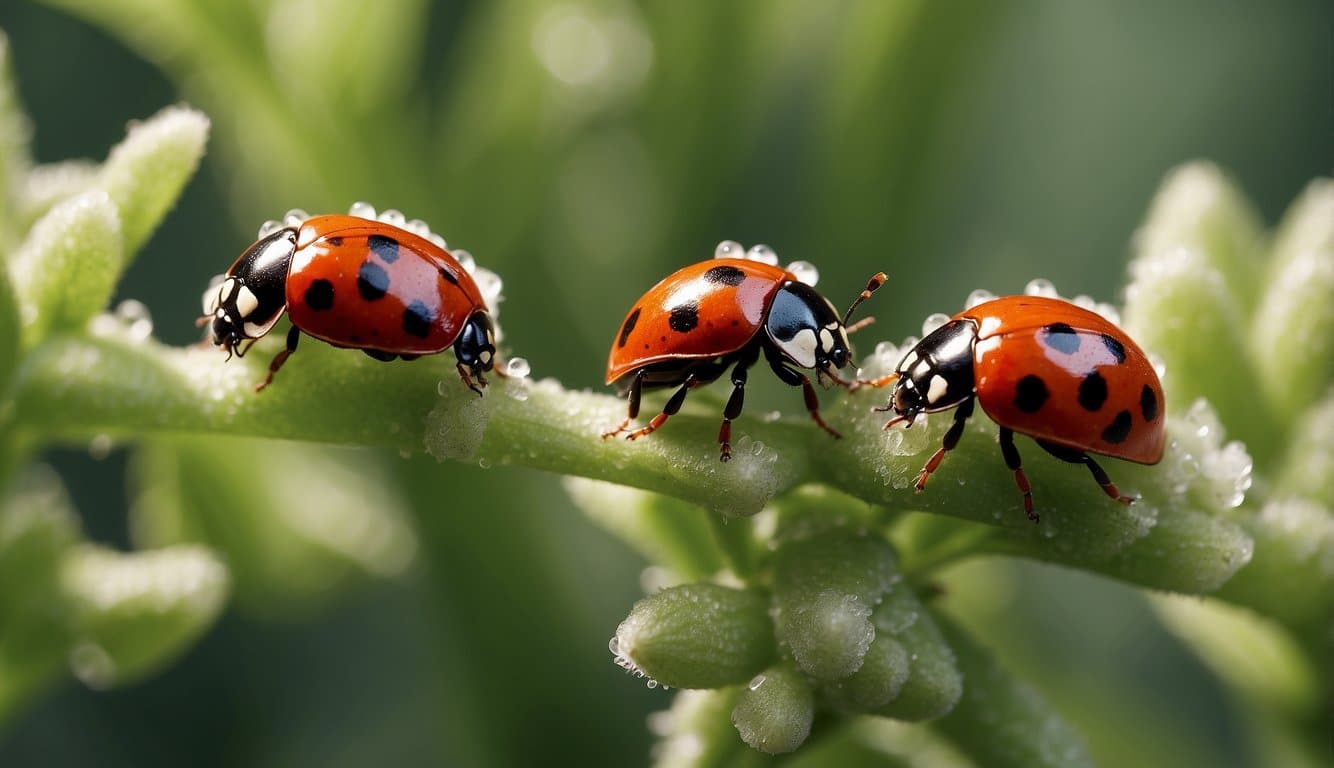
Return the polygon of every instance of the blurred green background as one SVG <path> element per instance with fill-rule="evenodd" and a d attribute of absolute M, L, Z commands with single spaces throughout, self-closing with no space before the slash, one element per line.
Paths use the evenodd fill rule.
<path fill-rule="evenodd" d="M 840 306 L 879 268 L 892 278 L 870 309 L 879 318 L 860 343 L 915 335 L 927 313 L 956 311 L 972 288 L 1017 293 L 1034 276 L 1052 279 L 1063 294 L 1117 300 L 1130 240 L 1163 173 L 1187 159 L 1211 158 L 1230 172 L 1271 222 L 1312 177 L 1330 172 L 1334 90 L 1330 67 L 1334 6 L 1326 2 L 937 3 L 395 2 L 372 4 L 291 0 L 126 3 L 129 8 L 176 7 L 178 14 L 61 11 L 99 3 L 5 1 L 0 8 L 39 162 L 105 155 L 130 122 L 184 99 L 214 118 L 209 156 L 183 199 L 128 272 L 118 295 L 147 303 L 162 341 L 192 344 L 200 291 L 252 238 L 259 223 L 293 207 L 327 213 L 361 198 L 421 218 L 507 279 L 501 321 L 512 350 L 569 387 L 599 387 L 610 336 L 636 295 L 674 267 L 707 257 L 720 239 L 770 243 L 783 259 L 816 262 L 824 291 Z M 0 730 L 0 765 L 426 765 L 643 764 L 651 745 L 644 715 L 670 701 L 612 665 L 605 643 L 638 595 L 642 562 L 575 512 L 552 475 L 378 456 L 411 510 L 420 546 L 417 566 L 397 581 L 365 580 L 308 605 L 240 604 L 180 663 L 148 682 L 106 693 L 69 683 L 42 698 Z M 1247 744 L 1219 688 L 1128 588 L 1049 567 L 988 563 L 987 583 L 1008 585 L 976 623 L 1088 735 L 1096 755 L 1117 756 L 1119 733 L 1136 732 L 1146 764 L 1245 765 Z M 51 452 L 94 539 L 128 546 L 126 451 L 96 461 L 83 449 Z M 754 388 L 751 407 L 797 407 L 793 395 L 768 380 Z"/>

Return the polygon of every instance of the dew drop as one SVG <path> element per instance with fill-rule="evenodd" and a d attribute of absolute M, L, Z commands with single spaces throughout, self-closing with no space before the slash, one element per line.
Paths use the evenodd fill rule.
<path fill-rule="evenodd" d="M 748 684 L 748 690 L 753 691 L 757 690 L 768 680 L 765 674 L 758 674 Z"/>
<path fill-rule="evenodd" d="M 924 337 L 942 326 L 949 321 L 950 317 L 942 313 L 933 313 L 924 320 L 922 326 L 922 334 Z"/>
<path fill-rule="evenodd" d="M 437 387 L 436 387 L 438 395 L 444 396 L 450 391 L 449 388 L 451 385 L 444 380 L 442 380 L 437 382 Z"/>
<path fill-rule="evenodd" d="M 406 222 L 404 229 L 423 238 L 427 236 L 430 232 L 430 227 L 426 222 L 420 219 L 413 219 Z"/>
<path fill-rule="evenodd" d="M 816 286 L 819 280 L 819 274 L 818 270 L 812 263 L 803 260 L 799 260 L 791 263 L 787 266 L 787 270 L 796 276 L 797 280 L 802 283 L 812 287 Z"/>
<path fill-rule="evenodd" d="M 447 241 L 440 235 L 430 231 L 426 236 L 428 240 L 443 250 L 447 250 Z"/>
<path fill-rule="evenodd" d="M 282 222 L 275 220 L 268 220 L 260 225 L 257 234 L 257 239 L 262 239 L 267 236 L 278 230 L 283 226 Z"/>
<path fill-rule="evenodd" d="M 508 360 L 506 364 L 506 375 L 514 378 L 523 379 L 528 377 L 532 371 L 529 363 L 524 357 L 513 357 Z"/>
<path fill-rule="evenodd" d="M 469 275 L 474 273 L 476 269 L 476 262 L 474 257 L 468 250 L 462 249 L 456 249 L 450 253 Z"/>
<path fill-rule="evenodd" d="M 742 258 L 744 253 L 744 249 L 738 242 L 730 240 L 724 240 L 717 245 L 715 249 L 714 258 Z"/>
<path fill-rule="evenodd" d="M 491 468 L 492 464 L 490 460 L 484 457 L 478 459 L 478 466 L 483 469 L 487 469 Z"/>
<path fill-rule="evenodd" d="M 97 434 L 90 442 L 88 448 L 89 457 L 97 461 L 102 461 L 108 457 L 113 447 L 113 440 L 108 434 Z"/>
<path fill-rule="evenodd" d="M 389 225 L 401 228 L 405 227 L 406 223 L 406 217 L 402 212 L 396 209 L 387 209 L 379 213 L 378 220 Z"/>
<path fill-rule="evenodd" d="M 1054 285 L 1050 280 L 1043 278 L 1036 278 L 1029 281 L 1024 288 L 1024 294 L 1031 296 L 1038 296 L 1052 298 L 1058 298 L 1059 296 Z"/>
<path fill-rule="evenodd" d="M 352 204 L 348 211 L 348 215 L 371 220 L 375 220 L 377 216 L 377 210 L 370 204 L 363 201 L 357 201 Z"/>
<path fill-rule="evenodd" d="M 983 289 L 975 289 L 967 297 L 965 303 L 965 308 L 970 309 L 986 302 L 993 300 L 996 297 L 990 291 Z"/>
<path fill-rule="evenodd" d="M 288 227 L 298 227 L 311 217 L 305 210 L 295 208 L 286 212 L 282 219 L 284 225 Z"/>
<path fill-rule="evenodd" d="M 778 261 L 778 257 L 776 253 L 770 246 L 762 244 L 758 244 L 751 247 L 746 253 L 745 258 L 770 265 L 777 265 Z"/>
<path fill-rule="evenodd" d="M 615 655 L 620 655 L 619 644 L 619 637 L 614 635 L 608 640 L 608 650 Z"/>

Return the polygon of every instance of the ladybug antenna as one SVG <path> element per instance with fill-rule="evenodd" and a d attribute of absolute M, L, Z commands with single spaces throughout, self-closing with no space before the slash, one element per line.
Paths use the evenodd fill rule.
<path fill-rule="evenodd" d="M 864 301 L 868 298 L 887 281 L 887 275 L 883 272 L 878 272 L 869 280 L 865 288 L 848 308 L 842 319 L 842 325 L 847 326 L 849 318 L 854 310 Z M 855 328 L 865 327 L 866 322 L 860 322 Z"/>

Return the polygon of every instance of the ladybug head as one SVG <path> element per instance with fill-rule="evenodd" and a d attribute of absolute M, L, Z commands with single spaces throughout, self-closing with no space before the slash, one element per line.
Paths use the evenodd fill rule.
<path fill-rule="evenodd" d="M 222 280 L 208 289 L 203 296 L 203 315 L 199 324 L 209 324 L 213 344 L 239 356 L 245 353 L 237 348 L 244 340 L 260 338 L 269 332 L 286 309 L 285 287 L 287 274 L 295 248 L 296 230 L 283 228 L 258 241 L 245 251 Z"/>
<path fill-rule="evenodd" d="M 800 367 L 824 371 L 839 370 L 851 361 L 851 350 L 844 324 L 834 307 L 821 295 L 808 285 L 797 282 L 788 282 L 778 291 L 770 308 L 765 327 L 770 341 L 790 362 Z"/>
<path fill-rule="evenodd" d="M 911 424 L 919 413 L 940 411 L 957 406 L 974 395 L 973 351 L 976 340 L 976 325 L 969 319 L 956 319 L 943 325 L 925 337 L 907 352 L 896 368 L 897 379 L 890 405 L 899 417 Z"/>

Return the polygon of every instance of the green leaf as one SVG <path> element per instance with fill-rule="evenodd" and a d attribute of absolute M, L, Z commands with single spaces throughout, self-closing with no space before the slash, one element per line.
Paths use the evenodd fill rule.
<path fill-rule="evenodd" d="M 651 562 L 669 569 L 680 581 L 693 581 L 711 576 L 724 567 L 724 556 L 715 539 L 710 518 L 713 514 L 697 506 L 663 495 L 599 481 L 568 477 L 563 480 L 564 488 L 576 505 L 596 524 L 616 536 Z"/>
<path fill-rule="evenodd" d="M 366 452 L 246 438 L 181 436 L 146 440 L 130 466 L 138 488 L 130 516 L 137 544 L 151 548 L 186 542 L 203 543 L 221 555 L 230 570 L 238 599 L 250 610 L 275 614 L 314 609 L 336 596 L 338 589 L 357 576 L 387 578 L 401 575 L 412 564 L 418 545 L 405 503 L 395 491 L 394 481 Z"/>
<path fill-rule="evenodd" d="M 64 589 L 76 612 L 74 624 L 77 638 L 70 652 L 70 664 L 77 678 L 96 689 L 126 684 L 145 677 L 173 661 L 213 624 L 224 606 L 229 586 L 228 570 L 211 552 L 199 546 L 182 546 L 141 553 L 123 554 L 86 544 L 71 551 L 64 562 L 62 578 Z"/>
<path fill-rule="evenodd" d="M 0 402 L 6 397 L 9 384 L 19 360 L 20 338 L 21 332 L 19 311 L 9 276 L 9 266 L 0 260 Z M 0 413 L 0 423 L 8 419 Z M 0 467 L 0 479 L 6 470 Z"/>
<path fill-rule="evenodd" d="M 752 747 L 768 754 L 784 754 L 794 751 L 803 744 L 809 735 L 814 716 L 814 694 L 810 685 L 802 675 L 788 662 L 767 668 L 751 680 L 742 691 L 732 714 L 732 721 L 743 741 Z"/>
<path fill-rule="evenodd" d="M 768 596 L 758 591 L 736 589 L 709 583 L 696 583 L 666 589 L 639 601 L 618 628 L 612 642 L 612 650 L 619 664 L 668 686 L 680 688 L 714 688 L 746 681 L 774 660 L 773 626 L 768 613 Z"/>
<path fill-rule="evenodd" d="M 0 243 L 7 243 L 17 237 L 17 190 L 31 162 L 28 146 L 32 131 L 29 121 L 21 108 L 11 64 L 9 38 L 0 30 Z M 5 252 L 0 249 L 0 262 L 4 261 Z"/>
<path fill-rule="evenodd" d="M 100 166 L 96 163 L 86 160 L 75 160 L 35 166 L 27 173 L 18 191 L 18 216 L 17 229 L 25 233 L 43 216 L 58 203 L 86 192 L 96 187 Z"/>
<path fill-rule="evenodd" d="M 1301 416 L 1285 456 L 1279 463 L 1278 477 L 1275 481 L 1274 496 L 1306 497 L 1317 501 L 1330 509 L 1334 509 L 1334 389 L 1323 400 L 1310 408 Z"/>
<path fill-rule="evenodd" d="M 113 149 L 99 173 L 98 184 L 110 197 L 118 209 L 123 226 L 125 257 L 135 255 L 179 197 L 186 183 L 193 175 L 203 154 L 209 131 L 209 119 L 202 113 L 187 107 L 175 106 L 166 108 L 144 122 L 132 125 L 126 138 Z"/>
<path fill-rule="evenodd" d="M 79 330 L 97 313 L 106 307 L 115 289 L 124 260 L 121 225 L 115 206 L 104 192 L 92 191 L 59 203 L 37 222 L 16 254 L 12 264 L 14 289 L 23 305 L 24 338 L 29 348 L 51 331 Z"/>
<path fill-rule="evenodd" d="M 60 573 L 64 555 L 80 538 L 79 524 L 59 479 L 47 466 L 39 465 L 28 470 L 13 493 L 0 508 L 0 721 L 63 669 L 70 640 L 69 613 L 61 590 Z"/>
<path fill-rule="evenodd" d="M 1250 325 L 1250 351 L 1255 361 L 1272 361 L 1276 350 L 1281 350 L 1281 362 L 1258 378 L 1265 394 L 1278 413 L 1289 423 L 1329 390 L 1334 374 L 1334 180 L 1324 178 L 1313 181 L 1288 211 L 1277 232 L 1271 256 L 1272 262 L 1260 304 Z"/>
<path fill-rule="evenodd" d="M 979 764 L 992 768 L 1074 768 L 1094 765 L 1081 736 L 1059 716 L 1033 687 L 1013 677 L 992 655 L 965 632 L 942 620 L 941 625 L 955 651 L 967 685 L 957 707 L 947 716 L 935 721 L 933 726 L 948 737 Z"/>
<path fill-rule="evenodd" d="M 1165 365 L 1164 384 L 1169 412 L 1180 413 L 1198 398 L 1206 398 L 1218 411 L 1229 415 L 1229 427 L 1256 455 L 1269 456 L 1277 447 L 1272 414 L 1267 402 L 1253 396 L 1263 388 L 1249 352 L 1247 319 L 1258 298 L 1256 275 L 1263 272 L 1257 255 L 1262 239 L 1257 219 L 1248 202 L 1214 166 L 1196 163 L 1177 170 L 1166 180 L 1137 238 L 1136 256 L 1131 265 L 1132 282 L 1127 286 L 1123 325 L 1149 354 L 1158 356 Z"/>
<path fill-rule="evenodd" d="M 778 636 L 802 671 L 819 680 L 832 681 L 849 677 L 859 669 L 876 633 L 870 618 L 873 610 L 898 580 L 893 552 L 886 541 L 874 535 L 857 535 L 849 531 L 836 530 L 805 540 L 784 543 L 779 550 L 775 567 L 775 623 Z"/>

